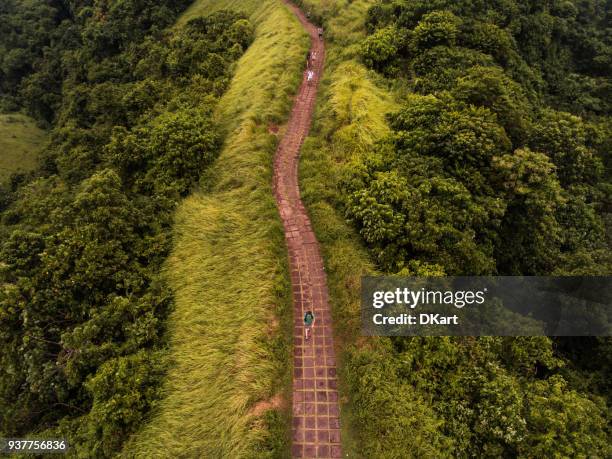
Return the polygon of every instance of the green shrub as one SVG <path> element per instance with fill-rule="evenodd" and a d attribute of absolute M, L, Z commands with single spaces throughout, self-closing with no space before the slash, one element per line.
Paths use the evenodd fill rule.
<path fill-rule="evenodd" d="M 106 150 L 108 163 L 118 167 L 127 183 L 132 185 L 133 191 L 148 194 L 156 192 L 161 193 L 175 192 L 184 196 L 197 181 L 201 173 L 217 156 L 220 146 L 220 138 L 219 129 L 212 120 L 210 108 L 204 107 L 196 109 L 183 109 L 177 112 L 162 114 L 146 125 L 130 132 L 121 127 L 115 129 Z"/>
<path fill-rule="evenodd" d="M 360 450 L 365 457 L 388 458 L 404 458 L 408 449 L 412 457 L 451 457 L 452 441 L 441 433 L 440 428 L 443 423 L 410 384 L 398 377 L 392 361 L 382 352 L 353 349 L 346 358 L 346 383 L 350 392 L 355 395 L 352 401 L 352 414 L 360 433 Z"/>
<path fill-rule="evenodd" d="M 140 424 L 146 414 L 160 397 L 159 387 L 163 373 L 163 369 L 160 365 L 161 357 L 158 353 L 148 353 L 141 351 L 132 355 L 110 359 L 100 366 L 95 375 L 85 383 L 85 387 L 92 397 L 93 405 L 87 417 L 87 431 L 83 444 L 78 448 L 90 457 L 95 456 L 109 457 L 113 456 L 120 450 L 122 442 L 126 435 L 134 431 Z"/>
<path fill-rule="evenodd" d="M 389 27 L 378 30 L 363 41 L 361 45 L 361 55 L 365 64 L 370 67 L 383 72 L 389 75 L 397 74 L 399 70 L 398 65 L 400 65 L 400 56 L 406 53 L 405 49 L 407 48 L 408 39 L 402 31 L 394 27 Z"/>
<path fill-rule="evenodd" d="M 435 11 L 424 16 L 414 29 L 413 44 L 414 48 L 419 52 L 438 46 L 454 46 L 456 43 L 461 23 L 461 19 L 449 11 Z"/>

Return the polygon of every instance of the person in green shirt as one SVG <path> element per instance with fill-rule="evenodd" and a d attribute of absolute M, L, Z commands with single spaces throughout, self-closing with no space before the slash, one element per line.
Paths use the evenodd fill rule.
<path fill-rule="evenodd" d="M 314 326 L 315 318 L 313 312 L 309 310 L 310 311 L 307 311 L 304 317 L 305 331 L 305 339 L 308 340 L 310 336 L 311 332 L 311 328 Z"/>

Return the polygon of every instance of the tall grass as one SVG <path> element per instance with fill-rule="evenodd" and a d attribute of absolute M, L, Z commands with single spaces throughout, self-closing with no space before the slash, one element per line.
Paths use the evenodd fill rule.
<path fill-rule="evenodd" d="M 191 19 L 212 14 L 213 13 L 222 10 L 230 10 L 242 12 L 250 16 L 256 13 L 264 2 L 259 2 L 248 0 L 195 0 L 177 21 L 177 26 L 182 26 Z"/>
<path fill-rule="evenodd" d="M 301 78 L 301 68 L 308 44 L 307 38 L 294 18 L 278 0 L 247 0 L 239 1 L 199 0 L 190 8 L 179 22 L 224 8 L 231 8 L 246 12 L 257 26 L 255 42 L 238 63 L 231 86 L 220 102 L 217 114 L 227 132 L 226 144 L 213 169 L 203 180 L 206 190 L 194 193 L 183 202 L 177 212 L 174 233 L 174 248 L 165 268 L 166 277 L 175 294 L 175 309 L 168 321 L 168 358 L 170 367 L 163 390 L 164 396 L 152 413 L 150 420 L 123 450 L 123 457 L 203 457 L 207 458 L 246 457 L 283 457 L 287 456 L 291 376 L 290 355 L 292 319 L 284 237 L 271 190 L 273 157 L 277 140 L 268 130 L 268 125 L 279 123 L 286 118 Z"/>
<path fill-rule="evenodd" d="M 356 57 L 360 41 L 365 37 L 365 19 L 368 8 L 380 0 L 296 0 L 295 3 L 299 4 L 304 11 L 309 11 L 314 20 L 325 27 L 325 35 L 332 46 L 331 62 L 345 61 Z"/>
<path fill-rule="evenodd" d="M 36 126 L 35 121 L 25 115 L 17 114 L 0 114 L 0 182 L 8 178 L 13 172 L 22 171 L 28 171 L 35 168 L 37 163 L 37 155 L 44 143 L 47 137 L 45 132 Z"/>
<path fill-rule="evenodd" d="M 328 266 L 329 282 L 335 311 L 342 320 L 336 321 L 336 327 L 345 340 L 354 341 L 359 326 L 351 319 L 358 310 L 360 275 L 373 269 L 359 237 L 345 220 L 338 186 L 350 163 L 358 156 L 369 150 L 380 139 L 390 132 L 385 116 L 397 108 L 396 95 L 383 87 L 378 76 L 360 63 L 357 57 L 357 50 L 362 39 L 366 36 L 365 21 L 367 10 L 376 0 L 298 0 L 304 10 L 311 11 L 312 16 L 324 23 L 328 57 L 313 128 L 302 152 L 300 175 L 302 195 L 308 207 L 318 237 L 323 246 L 325 262 Z"/>

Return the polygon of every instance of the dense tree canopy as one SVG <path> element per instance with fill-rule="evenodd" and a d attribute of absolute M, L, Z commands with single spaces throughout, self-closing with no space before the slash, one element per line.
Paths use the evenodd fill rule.
<path fill-rule="evenodd" d="M 609 231 L 609 179 L 610 111 L 608 105 L 610 39 L 603 25 L 610 13 L 604 1 L 571 1 L 532 2 L 513 0 L 500 2 L 446 1 L 429 2 L 383 1 L 370 8 L 367 25 L 371 33 L 362 43 L 363 62 L 388 76 L 407 78 L 417 95 L 410 95 L 402 109 L 390 117 L 393 134 L 355 168 L 359 178 L 348 184 L 347 214 L 358 226 L 385 270 L 398 271 L 412 259 L 439 264 L 446 273 L 546 274 L 561 270 L 570 262 L 574 269 L 595 274 L 610 273 L 612 262 L 601 255 L 609 246 L 602 234 Z M 428 186 L 425 208 L 438 217 L 419 213 L 423 182 Z M 447 197 L 440 198 L 441 184 L 445 182 Z M 466 252 L 476 257 L 471 263 L 463 259 Z M 455 209 L 469 215 L 470 222 L 455 213 Z M 439 206 L 428 200 L 438 194 Z M 576 81 L 589 82 L 587 86 L 576 86 Z M 583 235 L 584 243 L 573 238 Z"/>
<path fill-rule="evenodd" d="M 349 166 L 344 185 L 346 211 L 382 272 L 407 275 L 611 275 L 612 269 L 610 153 L 611 125 L 609 3 L 602 0 L 559 1 L 497 0 L 425 1 L 385 0 L 370 7 L 367 20 L 368 36 L 361 44 L 362 62 L 389 79 L 401 78 L 412 90 L 397 112 L 389 115 L 391 134 Z M 609 407 L 610 339 L 510 338 L 383 338 L 373 350 L 355 349 L 348 359 L 348 380 L 355 399 L 354 422 L 362 437 L 367 457 L 401 457 L 406 448 L 423 457 L 609 457 Z M 396 394 L 392 408 L 395 422 L 375 423 L 373 417 L 390 405 L 390 394 Z M 401 434 L 407 430 L 413 433 L 409 439 Z"/>
<path fill-rule="evenodd" d="M 353 411 L 361 435 L 364 457 L 404 457 L 407 449 L 413 457 L 605 457 L 610 454 L 605 413 L 607 408 L 601 397 L 587 397 L 579 391 L 570 387 L 562 376 L 556 373 L 563 362 L 553 356 L 551 339 L 543 337 L 504 338 L 500 337 L 468 338 L 409 338 L 383 339 L 381 345 L 371 350 L 360 350 L 349 356 L 348 384 L 355 393 Z"/>
<path fill-rule="evenodd" d="M 158 396 L 162 367 L 164 321 L 172 305 L 172 296 L 160 278 L 160 268 L 169 250 L 172 212 L 179 199 L 197 185 L 204 170 L 215 160 L 223 136 L 212 115 L 217 101 L 228 85 L 232 65 L 253 40 L 253 28 L 243 16 L 223 11 L 173 30 L 166 30 L 188 1 L 114 0 L 99 2 L 71 2 L 51 0 L 10 0 L 0 5 L 0 103 L 4 109 L 22 108 L 51 128 L 52 143 L 44 150 L 40 169 L 28 176 L 17 175 L 1 187 L 0 210 L 0 436 L 8 437 L 39 433 L 67 437 L 80 457 L 109 457 L 116 454 L 125 438 L 135 430 Z"/>

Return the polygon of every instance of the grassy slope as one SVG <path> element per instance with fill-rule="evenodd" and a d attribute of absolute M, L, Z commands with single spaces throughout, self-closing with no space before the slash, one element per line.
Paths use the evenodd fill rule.
<path fill-rule="evenodd" d="M 326 31 L 328 55 L 327 67 L 313 130 L 302 153 L 300 178 L 303 198 L 311 216 L 314 228 L 323 249 L 335 322 L 336 333 L 341 344 L 339 374 L 344 403 L 342 410 L 344 448 L 350 457 L 360 457 L 358 436 L 351 429 L 351 394 L 346 392 L 343 382 L 347 369 L 344 365 L 344 353 L 355 345 L 362 345 L 366 342 L 360 338 L 360 277 L 374 270 L 359 236 L 345 220 L 339 200 L 338 184 L 342 179 L 345 167 L 356 156 L 365 151 L 388 132 L 385 115 L 397 107 L 391 92 L 381 88 L 374 73 L 367 70 L 357 59 L 359 43 L 365 36 L 364 20 L 367 10 L 375 0 L 341 0 L 333 2 L 326 0 L 302 0 L 303 8 L 312 12 L 314 17 L 322 17 Z M 374 339 L 368 339 L 368 345 L 374 344 Z"/>
<path fill-rule="evenodd" d="M 226 7 L 245 11 L 257 25 L 257 39 L 239 62 L 231 87 L 221 101 L 218 113 L 228 133 L 225 147 L 213 170 L 205 181 L 212 184 L 207 192 L 196 192 L 183 202 L 176 215 L 174 248 L 166 267 L 167 278 L 175 293 L 176 305 L 168 324 L 170 370 L 164 388 L 164 397 L 152 414 L 151 420 L 130 442 L 122 454 L 127 457 L 266 457 L 274 448 L 277 455 L 285 455 L 288 436 L 288 393 L 291 370 L 289 363 L 291 315 L 284 240 L 271 189 L 272 161 L 277 139 L 268 133 L 268 125 L 286 118 L 291 105 L 291 97 L 300 82 L 300 70 L 308 42 L 298 23 L 278 0 L 245 0 L 241 1 L 199 0 L 185 13 L 182 21 Z M 285 400 L 278 411 L 266 410 L 271 400 Z"/>
<path fill-rule="evenodd" d="M 33 120 L 26 116 L 19 114 L 2 114 L 0 117 L 0 181 L 8 178 L 11 173 L 19 171 L 27 171 L 33 169 L 36 165 L 37 152 L 39 151 L 46 138 L 46 133 L 35 125 Z"/>

